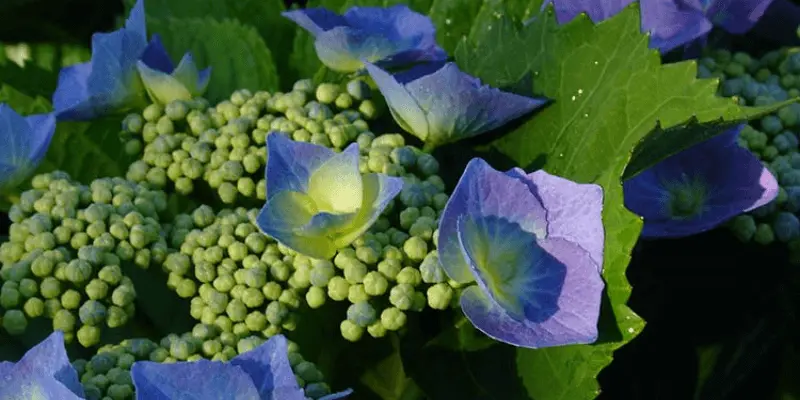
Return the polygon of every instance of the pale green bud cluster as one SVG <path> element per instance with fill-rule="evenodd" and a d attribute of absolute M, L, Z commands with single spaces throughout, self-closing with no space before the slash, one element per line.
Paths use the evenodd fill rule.
<path fill-rule="evenodd" d="M 178 101 L 162 106 L 153 103 L 140 114 L 129 114 L 123 122 L 124 137 L 129 138 L 126 147 L 133 153 L 141 157 L 128 168 L 127 179 L 139 182 L 147 182 L 155 188 L 172 189 L 181 194 L 214 192 L 221 203 L 253 206 L 265 200 L 264 168 L 266 161 L 266 135 L 275 132 L 286 135 L 297 141 L 309 142 L 339 149 L 368 129 L 366 120 L 377 117 L 377 109 L 371 98 L 370 88 L 360 78 L 343 85 L 323 83 L 315 87 L 310 80 L 297 81 L 289 93 L 240 90 L 233 93 L 231 97 L 210 108 L 204 100 Z"/>
<path fill-rule="evenodd" d="M 125 325 L 134 314 L 136 294 L 132 281 L 124 272 L 129 268 L 144 268 L 163 262 L 168 252 L 167 244 L 163 237 L 159 214 L 167 208 L 165 193 L 119 178 L 99 179 L 86 186 L 74 182 L 65 173 L 55 172 L 36 176 L 32 180 L 32 189 L 24 192 L 9 213 L 12 221 L 8 241 L 0 245 L 0 312 L 3 329 L 14 335 L 24 334 L 30 320 L 40 317 L 51 318 L 53 329 L 62 330 L 68 343 L 76 339 L 85 348 L 99 343 L 103 327 L 116 328 Z"/>

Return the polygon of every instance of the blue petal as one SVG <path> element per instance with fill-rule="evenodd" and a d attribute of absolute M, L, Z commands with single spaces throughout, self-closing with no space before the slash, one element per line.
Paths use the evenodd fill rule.
<path fill-rule="evenodd" d="M 173 73 L 174 67 L 171 58 L 164 47 L 158 34 L 154 34 L 141 56 L 140 59 L 143 62 L 149 67 L 158 71 L 166 73 Z"/>
<path fill-rule="evenodd" d="M 643 237 L 677 237 L 688 236 L 709 230 L 740 213 L 754 209 L 770 202 L 778 195 L 778 184 L 774 177 L 753 154 L 736 143 L 736 138 L 744 125 L 740 125 L 733 129 L 672 156 L 623 183 L 625 205 L 630 210 L 643 217 L 645 222 L 642 232 Z M 670 209 L 670 191 L 674 185 L 687 181 L 698 182 L 704 186 L 706 197 L 701 211 L 693 216 L 674 217 Z"/>
<path fill-rule="evenodd" d="M 605 0 L 601 1 L 593 0 L 546 0 L 542 5 L 543 8 L 550 4 L 554 5 L 558 22 L 563 24 L 572 20 L 580 14 L 586 12 L 593 22 L 598 23 L 617 14 L 635 0 Z"/>
<path fill-rule="evenodd" d="M 15 369 L 19 372 L 32 376 L 40 376 L 53 378 L 76 395 L 80 396 L 84 396 L 83 388 L 80 382 L 76 371 L 71 364 L 67 355 L 64 345 L 63 333 L 60 331 L 55 331 L 44 340 L 28 351 L 19 362 L 15 364 Z"/>
<path fill-rule="evenodd" d="M 125 29 L 109 33 L 95 33 L 92 38 L 92 71 L 88 81 L 88 92 L 97 102 L 94 107 L 109 111 L 116 111 L 131 105 L 137 96 L 143 96 L 143 89 L 137 75 L 136 65 L 148 44 L 134 33 Z"/>
<path fill-rule="evenodd" d="M 461 251 L 480 287 L 492 300 L 498 304 L 515 320 L 527 319 L 536 322 L 542 322 L 554 314 L 558 309 L 557 304 L 566 272 L 566 267 L 555 259 L 544 252 L 537 242 L 536 236 L 521 229 L 517 224 L 501 218 L 465 215 L 459 218 L 457 226 Z"/>
<path fill-rule="evenodd" d="M 147 46 L 146 41 L 134 31 L 122 29 L 111 33 L 95 33 L 92 38 L 92 58 L 89 65 L 77 65 L 63 69 L 59 75 L 59 83 L 53 96 L 54 107 L 59 120 L 86 120 L 109 113 L 120 111 L 141 105 L 145 103 L 144 90 L 137 74 L 136 63 Z"/>
<path fill-rule="evenodd" d="M 743 34 L 750 30 L 759 20 L 773 2 L 773 0 L 717 0 L 712 2 L 708 8 L 706 14 L 711 21 L 716 25 L 722 27 L 729 32 L 735 34 Z"/>
<path fill-rule="evenodd" d="M 457 230 L 457 220 L 463 215 L 498 216 L 521 225 L 522 229 L 539 237 L 544 237 L 547 231 L 547 213 L 539 200 L 524 182 L 517 178 L 495 170 L 480 158 L 470 160 L 443 211 L 439 225 L 439 260 L 444 270 L 451 279 L 463 283 L 475 280 L 461 252 Z"/>
<path fill-rule="evenodd" d="M 362 177 L 364 190 L 362 206 L 358 213 L 353 219 L 352 225 L 348 227 L 348 231 L 335 239 L 334 242 L 337 248 L 345 247 L 350 244 L 363 234 L 372 226 L 389 204 L 403 189 L 404 183 L 402 178 L 388 176 L 384 174 L 367 174 Z"/>
<path fill-rule="evenodd" d="M 29 158 L 38 146 L 39 140 L 33 133 L 28 121 L 9 106 L 5 104 L 0 104 L 0 144 L 0 162 L 8 165 L 17 166 L 23 165 L 29 162 Z"/>
<path fill-rule="evenodd" d="M 250 351 L 239 355 L 229 362 L 243 369 L 251 378 L 260 395 L 262 400 L 305 400 L 304 392 L 299 386 L 288 359 L 287 342 L 284 336 L 276 335 L 260 346 Z M 275 392 L 281 392 L 282 396 L 277 396 Z"/>
<path fill-rule="evenodd" d="M 346 26 L 347 22 L 343 17 L 325 8 L 308 8 L 304 9 L 283 12 L 282 16 L 291 20 L 314 36 L 339 26 Z"/>
<path fill-rule="evenodd" d="M 153 102 L 164 105 L 176 100 L 182 100 L 187 101 L 192 99 L 192 94 L 187 86 L 171 75 L 149 68 L 144 62 L 140 61 L 137 64 L 137 69 L 148 94 Z"/>
<path fill-rule="evenodd" d="M 178 362 L 170 364 L 164 364 L 146 361 L 135 362 L 131 369 L 131 375 L 138 400 L 171 400 L 188 398 L 192 399 L 225 400 L 248 400 L 259 399 L 259 394 L 251 378 L 244 370 L 237 366 L 220 362 L 201 360 L 191 362 Z"/>
<path fill-rule="evenodd" d="M 145 13 L 143 0 L 137 0 L 135 4 L 130 11 L 129 16 L 126 21 L 124 29 L 128 30 L 137 34 L 145 41 L 147 40 Z"/>
<path fill-rule="evenodd" d="M 486 293 L 480 286 L 470 286 L 462 292 L 460 303 L 465 314 L 475 327 L 494 339 L 520 347 L 540 348 L 572 344 L 583 344 L 595 342 L 597 335 L 597 328 L 602 292 L 604 285 L 596 266 L 587 252 L 578 246 L 561 239 L 547 239 L 538 241 L 541 250 L 553 258 L 542 260 L 539 267 L 547 271 L 565 271 L 560 288 L 552 287 L 552 281 L 540 289 L 546 292 L 540 296 L 557 296 L 557 302 L 552 314 L 542 313 L 532 313 L 524 319 L 516 319 Z M 555 267 L 560 263 L 563 267 Z"/>
<path fill-rule="evenodd" d="M 356 216 L 356 213 L 334 214 L 324 212 L 315 214 L 307 224 L 296 229 L 295 233 L 302 236 L 329 236 L 330 234 L 340 232 L 352 222 Z"/>
<path fill-rule="evenodd" d="M 29 154 L 30 162 L 35 165 L 39 164 L 46 154 L 49 147 L 56 128 L 56 119 L 54 113 L 32 115 L 25 118 L 31 129 L 33 147 Z"/>
<path fill-rule="evenodd" d="M 283 190 L 270 197 L 257 217 L 257 225 L 262 232 L 280 243 L 298 252 L 313 258 L 327 259 L 335 255 L 336 248 L 331 239 L 326 236 L 312 235 L 303 235 L 300 228 L 309 224 L 317 211 L 311 199 L 303 193 Z"/>
<path fill-rule="evenodd" d="M 514 176 L 526 183 L 539 200 L 547 211 L 547 237 L 557 237 L 565 239 L 582 247 L 587 251 L 598 266 L 603 266 L 604 245 L 605 234 L 602 219 L 603 203 L 604 199 L 602 187 L 595 184 L 579 184 L 563 178 L 549 174 L 545 171 L 539 170 L 527 175 L 519 167 L 506 172 L 510 176 Z"/>
<path fill-rule="evenodd" d="M 92 71 L 92 66 L 91 61 L 62 68 L 59 72 L 58 82 L 52 98 L 53 107 L 58 113 L 59 120 L 88 120 L 95 117 L 95 112 L 88 90 L 88 81 Z"/>
<path fill-rule="evenodd" d="M 347 389 L 347 390 L 335 393 L 334 393 L 320 397 L 318 400 L 336 400 L 340 399 L 345 398 L 353 393 L 353 389 Z"/>
<path fill-rule="evenodd" d="M 283 191 L 292 191 L 305 193 L 308 187 L 308 182 L 312 173 L 321 165 L 336 154 L 334 151 L 323 146 L 301 142 L 295 142 L 279 132 L 272 131 L 267 136 L 267 165 L 265 169 L 267 201 L 274 195 Z"/>
<path fill-rule="evenodd" d="M 423 139 L 428 136 L 428 124 L 426 114 L 414 97 L 408 92 L 404 86 L 388 73 L 376 66 L 369 63 L 365 63 L 366 69 L 376 84 L 381 93 L 385 99 L 393 117 L 400 127 L 407 131 Z"/>
<path fill-rule="evenodd" d="M 651 0 L 644 3 L 641 10 L 642 26 L 642 31 L 651 33 L 650 48 L 657 48 L 663 53 L 689 43 L 696 39 L 700 38 L 709 32 L 713 26 L 706 18 L 701 6 L 696 0 L 678 3 L 674 0 Z"/>
<path fill-rule="evenodd" d="M 431 74 L 405 84 L 406 90 L 427 113 L 428 135 L 419 137 L 429 143 L 442 144 L 477 135 L 497 128 L 545 104 L 546 100 L 526 97 L 506 92 L 481 84 L 480 80 L 460 71 L 455 63 L 448 63 L 442 68 Z"/>
<path fill-rule="evenodd" d="M 18 372 L 14 372 L 4 376 L 0 372 L 0 382 L 11 382 L 7 384 L 0 385 L 0 397 L 4 400 L 28 400 L 32 399 L 41 400 L 80 400 L 84 399 L 83 394 L 77 395 L 58 381 L 52 377 L 31 375 Z"/>
<path fill-rule="evenodd" d="M 349 27 L 341 26 L 318 34 L 314 43 L 317 54 L 321 62 L 333 70 L 343 72 L 354 72 L 364 68 L 364 62 L 376 62 L 390 57 L 399 52 L 401 48 L 411 46 L 400 42 L 393 41 L 385 36 L 373 34 Z"/>

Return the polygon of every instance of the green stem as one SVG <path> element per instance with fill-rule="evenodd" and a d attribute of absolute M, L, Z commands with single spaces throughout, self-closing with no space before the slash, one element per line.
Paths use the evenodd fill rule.
<path fill-rule="evenodd" d="M 423 147 L 423 152 L 429 153 L 429 154 L 433 152 L 438 145 L 434 143 L 430 142 L 426 142 Z"/>

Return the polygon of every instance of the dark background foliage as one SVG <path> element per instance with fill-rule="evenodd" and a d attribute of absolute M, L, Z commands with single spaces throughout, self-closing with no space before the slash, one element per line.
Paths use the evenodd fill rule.
<path fill-rule="evenodd" d="M 731 373 L 711 381 L 699 397 L 703 400 L 774 399 L 784 351 L 781 344 L 792 329 L 788 324 L 791 311 L 786 309 L 786 297 L 792 295 L 790 285 L 793 268 L 788 263 L 784 245 L 771 246 L 743 245 L 723 229 L 686 239 L 639 243 L 628 271 L 629 280 L 634 288 L 630 306 L 647 321 L 647 327 L 639 337 L 616 353 L 614 363 L 601 374 L 602 399 L 688 400 L 694 398 L 699 370 L 697 347 L 722 344 L 723 354 L 740 354 L 741 361 L 725 355 L 720 359 L 732 364 Z M 0 43 L 67 43 L 89 45 L 92 32 L 112 30 L 123 9 L 121 0 L 1 0 L 0 5 Z M 758 42 L 746 37 L 722 40 L 729 46 L 757 54 L 773 48 L 773 43 Z M 0 236 L 7 235 L 9 223 L 6 214 L 0 214 Z"/>

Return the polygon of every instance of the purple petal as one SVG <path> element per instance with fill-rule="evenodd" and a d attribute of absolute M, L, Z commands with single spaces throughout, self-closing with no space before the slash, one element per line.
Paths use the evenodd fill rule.
<path fill-rule="evenodd" d="M 572 20 L 580 14 L 586 12 L 593 22 L 598 23 L 617 14 L 635 0 L 548 0 L 543 3 L 542 8 L 552 3 L 555 9 L 558 23 L 563 24 Z"/>
<path fill-rule="evenodd" d="M 556 309 L 546 313 L 532 314 L 538 318 L 515 319 L 496 302 L 491 299 L 479 286 L 472 286 L 463 291 L 460 299 L 462 310 L 475 327 L 494 339 L 520 347 L 539 348 L 573 344 L 593 343 L 597 337 L 597 322 L 599 315 L 601 296 L 604 285 L 596 266 L 587 252 L 578 246 L 561 239 L 547 239 L 538 242 L 542 249 L 560 263 L 564 271 L 563 280 L 559 289 L 550 281 L 548 286 L 540 289 L 550 296 L 557 296 Z M 553 267 L 556 263 L 546 260 L 548 270 L 559 272 L 559 268 Z"/>
<path fill-rule="evenodd" d="M 405 84 L 406 90 L 426 112 L 428 127 L 427 136 L 419 137 L 429 143 L 441 144 L 480 134 L 497 128 L 543 105 L 547 100 L 530 98 L 502 91 L 482 84 L 480 80 L 460 71 L 455 63 L 449 63 L 435 72 Z"/>
<path fill-rule="evenodd" d="M 229 400 L 260 399 L 259 394 L 251 378 L 244 370 L 237 366 L 220 362 L 201 360 L 191 362 L 178 362 L 170 364 L 164 364 L 147 361 L 141 361 L 134 363 L 131 369 L 131 375 L 138 399 L 157 400 L 168 400 L 182 398 Z"/>
<path fill-rule="evenodd" d="M 426 137 L 428 134 L 428 125 L 425 113 L 416 100 L 406 89 L 403 84 L 399 82 L 391 75 L 380 68 L 369 63 L 365 63 L 366 69 L 382 94 L 385 99 L 393 117 L 400 127 L 408 132 L 412 132 L 421 137 Z"/>
<path fill-rule="evenodd" d="M 169 74 L 173 72 L 174 66 L 171 58 L 164 47 L 158 34 L 154 34 L 139 59 L 149 67 L 158 71 Z"/>
<path fill-rule="evenodd" d="M 729 32 L 735 34 L 744 34 L 752 28 L 764 14 L 767 9 L 774 0 L 718 0 L 712 1 L 706 12 L 707 17 L 716 25 L 722 27 Z"/>
<path fill-rule="evenodd" d="M 281 13 L 284 17 L 291 20 L 314 36 L 338 26 L 346 26 L 347 22 L 345 18 L 325 8 L 309 8 L 298 10 L 288 11 Z"/>
<path fill-rule="evenodd" d="M 693 235 L 713 228 L 740 213 L 754 209 L 771 201 L 777 196 L 778 184 L 774 177 L 754 155 L 736 144 L 736 138 L 743 125 L 733 129 L 672 156 L 625 182 L 623 186 L 626 207 L 644 218 L 643 237 L 679 237 Z M 697 213 L 693 215 L 674 216 L 670 208 L 673 185 L 691 181 L 699 184 L 706 194 Z"/>
<path fill-rule="evenodd" d="M 63 333 L 60 331 L 55 331 L 44 340 L 28 351 L 19 362 L 15 364 L 15 370 L 26 375 L 53 378 L 77 396 L 84 396 L 83 388 L 80 383 L 77 373 L 71 364 L 67 355 L 64 345 Z"/>
<path fill-rule="evenodd" d="M 283 191 L 306 192 L 311 174 L 321 165 L 335 155 L 334 151 L 322 146 L 301 142 L 294 141 L 279 132 L 271 131 L 267 137 L 267 165 L 265 169 L 267 196 L 268 201 L 274 195 Z"/>
<path fill-rule="evenodd" d="M 565 239 L 582 247 L 587 251 L 602 271 L 605 233 L 602 220 L 603 200 L 603 189 L 597 184 L 579 184 L 557 176 L 551 175 L 543 170 L 539 170 L 527 175 L 518 167 L 507 172 L 508 175 L 523 180 L 537 197 L 547 211 L 547 238 L 556 237 Z"/>
<path fill-rule="evenodd" d="M 303 391 L 299 386 L 292 370 L 288 359 L 287 342 L 284 336 L 276 335 L 255 349 L 239 355 L 229 362 L 243 369 L 250 377 L 255 385 L 262 400 L 284 400 L 305 399 Z M 283 394 L 279 397 L 275 394 L 279 391 Z"/>
<path fill-rule="evenodd" d="M 666 52 L 700 38 L 711 30 L 712 24 L 707 20 L 704 12 L 698 0 L 682 0 L 680 6 L 676 0 L 642 0 L 641 5 L 642 31 L 651 33 L 650 48 L 657 48 L 662 52 Z"/>
<path fill-rule="evenodd" d="M 459 218 L 466 215 L 489 216 L 497 216 L 519 224 L 523 230 L 542 238 L 546 234 L 547 211 L 525 183 L 520 180 L 495 170 L 480 158 L 470 160 L 443 211 L 439 225 L 439 261 L 449 278 L 462 283 L 470 282 L 475 279 L 462 253 L 458 237 L 457 222 Z"/>

